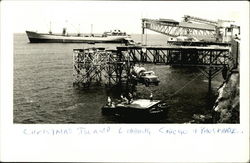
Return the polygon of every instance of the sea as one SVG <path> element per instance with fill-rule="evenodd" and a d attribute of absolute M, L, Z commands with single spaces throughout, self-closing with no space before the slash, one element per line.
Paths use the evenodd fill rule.
<path fill-rule="evenodd" d="M 136 86 L 136 93 L 139 98 L 149 98 L 151 91 L 155 99 L 161 100 L 168 104 L 168 113 L 165 118 L 152 120 L 148 122 L 146 121 L 135 120 L 131 121 L 128 119 L 122 119 L 116 116 L 103 116 L 100 109 L 107 103 L 107 96 L 116 97 L 107 88 L 102 86 L 92 89 L 82 89 L 73 86 L 73 63 L 72 58 L 74 49 L 93 47 L 97 47 L 114 48 L 122 44 L 94 44 L 72 43 L 29 43 L 28 39 L 25 33 L 14 33 L 14 81 L 13 122 L 19 124 L 69 124 L 73 123 L 80 124 L 94 124 L 117 123 L 177 123 L 177 124 L 194 122 L 195 115 L 204 115 L 211 112 L 211 108 L 208 104 L 214 101 L 215 99 L 208 98 L 208 80 L 197 68 L 183 67 L 173 67 L 165 65 L 144 65 L 147 70 L 153 70 L 160 80 L 159 86 L 153 86 L 145 87 L 145 85 L 140 84 Z M 148 45 L 165 46 L 167 41 L 167 36 L 156 34 L 149 34 L 144 38 L 144 42 Z M 223 81 L 221 73 L 212 80 L 212 95 L 216 98 L 217 90 Z M 131 37 L 136 42 L 141 42 L 142 38 L 140 34 L 132 34 Z"/>

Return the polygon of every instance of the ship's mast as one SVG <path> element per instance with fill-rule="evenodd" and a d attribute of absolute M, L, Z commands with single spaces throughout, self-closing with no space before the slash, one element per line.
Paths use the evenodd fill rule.
<path fill-rule="evenodd" d="M 49 34 L 52 34 L 51 27 L 51 20 L 50 23 Z"/>
<path fill-rule="evenodd" d="M 66 19 L 65 24 L 65 28 L 64 26 L 63 30 L 62 34 L 64 35 L 67 35 L 67 30 L 66 32 L 67 28 L 68 24 L 67 25 L 68 21 Z"/>
<path fill-rule="evenodd" d="M 93 34 L 93 24 L 91 24 L 91 37 Z"/>
<path fill-rule="evenodd" d="M 78 31 L 77 35 L 80 36 L 80 24 L 78 24 L 78 26 L 77 33 Z"/>

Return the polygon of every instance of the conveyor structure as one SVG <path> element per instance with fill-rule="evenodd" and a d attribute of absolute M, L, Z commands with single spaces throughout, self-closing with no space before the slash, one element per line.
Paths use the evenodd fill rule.
<path fill-rule="evenodd" d="M 142 34 L 146 33 L 145 32 L 145 29 L 147 29 L 172 37 L 185 36 L 197 38 L 200 40 L 205 41 L 209 41 L 209 42 L 213 41 L 220 42 L 229 42 L 235 37 L 240 34 L 240 27 L 229 23 L 234 22 L 232 21 L 226 20 L 222 20 L 214 21 L 187 15 L 184 15 L 184 17 L 183 21 L 179 22 L 171 19 L 153 19 L 143 18 L 142 21 Z"/>

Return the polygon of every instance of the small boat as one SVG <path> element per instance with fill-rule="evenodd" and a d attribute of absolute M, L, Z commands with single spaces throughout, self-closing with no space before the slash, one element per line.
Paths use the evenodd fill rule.
<path fill-rule="evenodd" d="M 88 35 L 83 35 L 79 34 L 73 35 L 66 34 L 66 29 L 64 29 L 62 34 L 54 34 L 50 31 L 49 33 L 39 33 L 31 31 L 26 31 L 26 33 L 28 37 L 30 43 L 92 43 L 90 44 L 99 43 L 126 43 L 131 40 L 130 37 L 130 35 L 128 35 L 124 32 L 119 31 L 121 30 L 116 30 L 108 32 L 105 32 L 101 35 L 96 35 L 92 34 Z"/>
<path fill-rule="evenodd" d="M 105 115 L 117 115 L 130 118 L 152 117 L 162 117 L 166 116 L 168 107 L 167 108 L 167 104 L 162 102 L 163 101 L 158 100 L 140 99 L 136 99 L 130 103 L 122 102 L 115 103 L 113 102 L 110 104 L 106 104 L 106 105 L 102 107 L 102 114 Z"/>

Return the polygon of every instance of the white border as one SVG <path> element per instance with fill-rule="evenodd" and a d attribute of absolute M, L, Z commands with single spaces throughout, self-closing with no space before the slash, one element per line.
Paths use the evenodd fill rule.
<path fill-rule="evenodd" d="M 103 125 L 21 125 L 13 124 L 13 27 L 14 21 L 21 21 L 9 19 L 12 10 L 9 4 L 17 2 L 12 1 L 8 2 L 5 1 L 1 3 L 1 150 L 0 157 L 1 161 L 52 161 L 75 162 L 79 161 L 92 162 L 101 162 L 105 161 L 112 162 L 198 162 L 245 162 L 249 160 L 249 64 L 249 2 L 229 2 L 240 6 L 239 11 L 242 17 L 241 31 L 241 47 L 240 92 L 240 115 L 241 123 L 237 125 L 220 124 L 210 125 L 177 125 L 173 124 L 153 125 L 127 125 L 123 124 Z M 124 129 L 135 128 L 150 128 L 154 134 L 150 136 L 146 135 L 113 134 L 102 135 L 80 136 L 76 134 L 60 136 L 50 136 L 46 135 L 36 136 L 31 135 L 29 136 L 23 134 L 23 129 L 32 129 L 36 130 L 45 129 L 75 128 L 83 126 L 91 130 L 101 127 L 111 126 L 112 129 L 116 131 L 121 127 Z M 158 134 L 160 133 L 154 130 L 164 127 L 175 129 L 182 129 L 191 131 L 196 128 L 205 127 L 212 128 L 227 127 L 231 127 L 244 132 L 240 134 L 228 135 L 219 134 L 213 135 L 199 135 L 189 134 L 184 136 L 176 135 L 175 136 Z M 195 5 L 201 3 L 197 2 L 186 2 Z M 216 5 L 217 2 L 211 2 Z"/>

